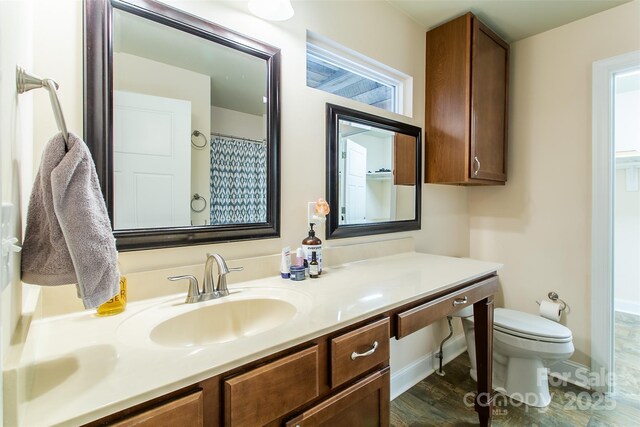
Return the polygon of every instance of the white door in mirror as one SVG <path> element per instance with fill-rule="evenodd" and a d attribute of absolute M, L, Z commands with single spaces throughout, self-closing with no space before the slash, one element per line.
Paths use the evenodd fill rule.
<path fill-rule="evenodd" d="M 190 138 L 191 132 L 191 102 L 187 101 L 114 90 L 114 229 L 146 228 L 191 225 L 190 209 L 191 165 Z"/>
<path fill-rule="evenodd" d="M 366 183 L 367 153 L 367 149 L 363 146 L 349 139 L 347 139 L 345 188 L 346 224 L 362 223 L 366 221 L 366 191 L 365 187 Z"/>

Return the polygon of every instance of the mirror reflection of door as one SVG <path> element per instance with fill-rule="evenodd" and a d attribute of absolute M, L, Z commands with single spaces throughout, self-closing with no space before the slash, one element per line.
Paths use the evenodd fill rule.
<path fill-rule="evenodd" d="M 186 101 L 119 91 L 114 91 L 114 227 L 119 229 L 150 228 L 168 226 L 183 226 L 190 225 L 190 199 L 191 159 L 189 139 L 191 118 L 191 103 Z"/>
<path fill-rule="evenodd" d="M 420 229 L 421 173 L 421 131 L 418 127 L 390 119 L 332 104 L 327 104 L 327 194 L 330 204 L 335 207 L 327 217 L 327 239 L 387 233 Z"/>
<path fill-rule="evenodd" d="M 367 157 L 367 149 L 361 145 L 347 138 L 346 149 L 345 176 L 345 206 L 344 213 L 346 224 L 361 223 L 366 221 L 366 189 Z"/>
<path fill-rule="evenodd" d="M 183 147 L 178 150 L 186 149 L 189 163 L 183 169 L 189 174 L 186 180 L 181 180 L 180 199 L 184 205 L 179 209 L 171 207 L 179 212 L 188 211 L 187 219 L 168 213 L 167 199 L 159 207 L 158 193 L 166 194 L 169 181 L 148 180 L 148 188 L 135 194 L 118 194 L 132 189 L 124 185 L 114 185 L 114 230 L 145 228 L 154 228 L 266 222 L 267 198 L 260 198 L 254 210 L 265 212 L 261 220 L 236 214 L 226 207 L 236 205 L 236 200 L 228 197 L 219 198 L 216 194 L 241 194 L 254 188 L 253 181 L 242 181 L 237 176 L 243 172 L 240 166 L 224 175 L 228 180 L 222 180 L 215 173 L 212 145 L 216 137 L 239 142 L 237 152 L 246 154 L 238 163 L 243 164 L 262 162 L 262 169 L 267 170 L 266 155 L 251 157 L 251 150 L 245 150 L 242 145 L 255 141 L 264 144 L 267 134 L 267 63 L 262 59 L 119 9 L 114 9 L 113 56 L 113 90 L 187 101 L 191 106 Z M 203 210 L 192 210 L 191 200 L 196 193 L 207 203 Z M 139 156 L 137 162 L 154 164 L 155 158 Z M 114 158 L 114 173 L 121 168 L 119 156 Z M 114 127 L 123 127 L 118 121 L 121 115 L 114 115 Z M 211 221 L 222 210 L 224 221 Z M 136 208 L 149 206 L 144 215 Z M 160 127 L 152 129 L 160 136 Z M 145 218 L 134 222 L 133 217 Z M 173 181 L 171 185 L 177 186 L 179 181 Z M 172 200 L 179 199 L 171 195 Z"/>

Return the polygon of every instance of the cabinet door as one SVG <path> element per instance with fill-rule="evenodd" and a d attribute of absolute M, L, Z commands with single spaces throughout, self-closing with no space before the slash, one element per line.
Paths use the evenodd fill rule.
<path fill-rule="evenodd" d="M 414 136 L 397 133 L 395 133 L 394 138 L 394 185 L 405 185 L 409 186 L 416 185 L 416 140 Z"/>
<path fill-rule="evenodd" d="M 327 399 L 286 423 L 286 427 L 351 427 L 355 426 L 364 427 L 389 427 L 390 386 L 389 373 L 389 366 L 382 370 L 377 371 L 341 392 Z"/>
<path fill-rule="evenodd" d="M 469 87 L 471 79 L 471 23 L 473 15 L 469 13 L 429 31 L 426 36 L 425 117 L 425 182 L 432 183 L 463 184 L 468 181 L 469 154 L 470 91 Z"/>
<path fill-rule="evenodd" d="M 472 61 L 471 134 L 469 175 L 470 179 L 480 179 L 504 182 L 506 178 L 507 114 L 509 45 L 475 17 L 473 23 Z"/>
<path fill-rule="evenodd" d="M 199 427 L 203 426 L 203 395 L 202 390 L 183 397 L 176 399 L 125 419 L 109 425 L 116 427 L 172 427 L 176 426 L 193 427 Z"/>
<path fill-rule="evenodd" d="M 263 426 L 287 414 L 315 398 L 319 395 L 318 346 L 310 348 L 259 367 L 243 374 L 228 379 L 224 381 L 225 417 L 225 427 Z"/>

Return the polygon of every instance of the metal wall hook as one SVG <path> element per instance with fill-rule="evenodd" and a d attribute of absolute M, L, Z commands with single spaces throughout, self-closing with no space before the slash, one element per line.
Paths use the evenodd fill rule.
<path fill-rule="evenodd" d="M 194 130 L 191 135 L 191 144 L 194 148 L 198 149 L 202 149 L 206 147 L 208 143 L 208 139 L 207 138 L 204 134 L 197 130 Z M 202 139 L 203 141 L 202 145 L 198 145 L 194 140 L 194 136 L 196 139 Z"/>
<path fill-rule="evenodd" d="M 202 212 L 206 209 L 207 203 L 206 199 L 197 193 L 195 193 L 192 197 L 190 205 L 192 211 L 198 213 Z M 203 204 L 202 208 L 198 208 L 194 207 L 194 202 L 199 201 L 197 200 L 202 200 Z"/>
<path fill-rule="evenodd" d="M 56 93 L 59 86 L 54 80 L 46 78 L 41 78 L 33 74 L 28 73 L 21 66 L 17 65 L 16 68 L 16 87 L 18 94 L 21 94 L 31 90 L 43 87 L 47 89 L 57 125 L 65 141 L 65 151 L 69 150 L 68 141 L 68 132 L 60 103 Z"/>

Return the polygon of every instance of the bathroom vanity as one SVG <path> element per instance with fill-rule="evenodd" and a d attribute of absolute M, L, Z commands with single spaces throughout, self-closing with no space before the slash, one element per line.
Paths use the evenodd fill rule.
<path fill-rule="evenodd" d="M 86 311 L 33 322 L 24 347 L 33 347 L 36 360 L 21 360 L 18 354 L 13 355 L 17 362 L 4 379 L 21 376 L 31 381 L 17 407 L 14 421 L 20 425 L 205 425 L 214 426 L 283 425 L 288 426 L 325 425 L 385 426 L 389 424 L 390 382 L 389 353 L 390 339 L 400 339 L 467 305 L 474 304 L 478 357 L 478 396 L 486 397 L 491 389 L 491 343 L 493 296 L 498 290 L 497 270 L 500 264 L 411 252 L 328 267 L 319 280 L 292 282 L 273 277 L 230 285 L 231 295 L 220 300 L 184 305 L 184 294 L 131 303 L 124 314 L 101 319 Z M 186 329 L 176 334 L 158 332 L 160 326 L 175 319 L 186 319 L 191 312 L 208 310 L 217 304 L 240 304 L 271 299 L 292 305 L 296 309 L 268 330 L 259 330 L 270 318 L 237 328 L 246 328 L 237 337 L 223 338 L 193 333 Z M 482 426 L 490 423 L 491 409 L 486 401 L 475 404 Z M 201 317 L 203 328 L 225 328 L 224 319 Z M 286 312 L 284 304 L 277 311 Z"/>

